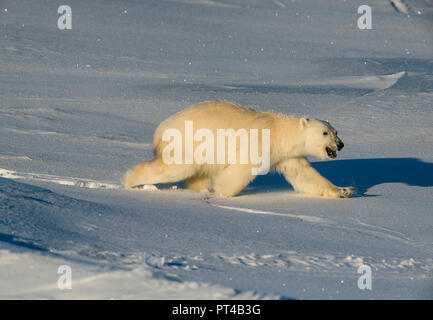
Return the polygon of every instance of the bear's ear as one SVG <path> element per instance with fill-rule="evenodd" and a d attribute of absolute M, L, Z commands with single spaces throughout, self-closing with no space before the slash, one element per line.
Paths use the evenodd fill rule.
<path fill-rule="evenodd" d="M 300 119 L 300 127 L 303 129 L 306 127 L 309 121 L 309 119 L 308 118 L 304 118 L 304 117 Z"/>

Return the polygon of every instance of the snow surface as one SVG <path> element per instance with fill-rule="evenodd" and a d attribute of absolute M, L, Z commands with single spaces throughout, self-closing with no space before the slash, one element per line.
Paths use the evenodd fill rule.
<path fill-rule="evenodd" d="M 57 1 L 0 1 L 0 298 L 163 299 L 265 299 L 285 298 L 304 299 L 433 299 L 433 214 L 431 206 L 433 191 L 433 7 L 430 1 L 367 1 L 373 11 L 373 30 L 358 30 L 357 25 L 359 1 L 237 0 L 69 1 L 72 11 L 72 30 L 57 30 Z M 127 168 L 151 156 L 152 133 L 161 120 L 191 104 L 211 99 L 227 99 L 258 109 L 329 119 L 347 145 L 335 161 L 314 161 L 314 167 L 336 184 L 356 186 L 360 194 L 349 200 L 319 199 L 297 195 L 281 176 L 273 174 L 259 177 L 236 198 L 216 198 L 209 194 L 186 191 L 181 183 L 127 191 L 121 189 L 120 180 Z M 372 267 L 372 290 L 359 290 L 357 268 L 364 264 Z M 57 286 L 60 265 L 70 265 L 72 272 L 72 290 L 60 290 Z"/>

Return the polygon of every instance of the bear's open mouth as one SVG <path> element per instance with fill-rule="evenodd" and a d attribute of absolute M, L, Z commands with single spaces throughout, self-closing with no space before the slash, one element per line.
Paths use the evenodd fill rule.
<path fill-rule="evenodd" d="M 333 159 L 337 157 L 337 151 L 335 150 L 330 149 L 332 148 L 327 147 L 326 146 L 326 151 L 329 158 Z"/>

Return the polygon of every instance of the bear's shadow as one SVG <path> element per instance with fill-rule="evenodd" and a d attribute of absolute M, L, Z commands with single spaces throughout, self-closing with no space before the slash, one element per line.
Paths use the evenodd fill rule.
<path fill-rule="evenodd" d="M 433 187 L 433 163 L 424 162 L 415 158 L 375 158 L 371 159 L 355 159 L 313 162 L 312 166 L 333 183 L 339 186 L 354 186 L 357 190 L 358 196 L 368 196 L 365 194 L 371 187 L 385 183 L 403 183 L 412 186 L 429 187 Z M 281 190 L 291 188 L 282 175 L 275 173 L 271 173 L 263 176 L 257 176 L 255 180 L 248 185 L 249 186 L 240 193 L 244 195 Z"/>

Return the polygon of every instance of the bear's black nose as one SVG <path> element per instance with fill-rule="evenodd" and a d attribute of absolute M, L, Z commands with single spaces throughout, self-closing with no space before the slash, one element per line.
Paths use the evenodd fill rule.
<path fill-rule="evenodd" d="M 344 147 L 344 143 L 341 141 L 340 140 L 337 144 L 338 151 L 339 151 Z"/>

